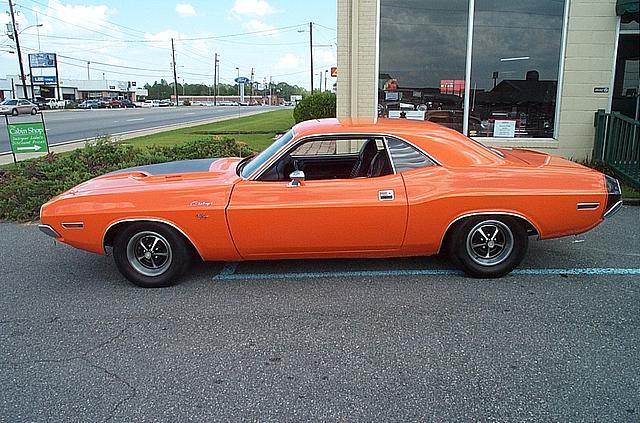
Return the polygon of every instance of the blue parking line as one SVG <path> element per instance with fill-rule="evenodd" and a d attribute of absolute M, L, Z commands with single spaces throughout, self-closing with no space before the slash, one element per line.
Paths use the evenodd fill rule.
<path fill-rule="evenodd" d="M 379 277 L 402 276 L 446 276 L 455 275 L 460 276 L 465 274 L 462 271 L 450 269 L 407 269 L 371 271 L 338 271 L 316 272 L 295 272 L 273 273 L 234 273 L 239 263 L 231 263 L 226 265 L 220 273 L 212 278 L 215 280 L 257 280 L 290 279 L 327 278 L 352 277 Z M 527 269 L 516 269 L 510 274 L 521 275 L 640 275 L 640 268 L 570 268 L 536 269 L 531 268 Z"/>

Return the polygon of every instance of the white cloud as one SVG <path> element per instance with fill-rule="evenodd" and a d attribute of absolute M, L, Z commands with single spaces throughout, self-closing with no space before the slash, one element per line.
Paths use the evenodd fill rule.
<path fill-rule="evenodd" d="M 243 28 L 250 32 L 254 32 L 263 31 L 266 33 L 263 35 L 274 35 L 275 27 L 256 19 L 252 19 L 242 24 Z"/>
<path fill-rule="evenodd" d="M 274 13 L 273 7 L 269 4 L 267 0 L 235 0 L 234 7 L 230 10 L 234 13 L 238 15 L 265 16 Z"/>
<path fill-rule="evenodd" d="M 175 9 L 178 14 L 182 17 L 196 16 L 197 14 L 194 8 L 191 4 L 185 3 L 177 3 Z"/>
<path fill-rule="evenodd" d="M 337 58 L 335 50 L 331 47 L 316 47 L 314 50 L 314 61 L 320 65 L 335 66 L 337 62 Z"/>
<path fill-rule="evenodd" d="M 297 71 L 301 66 L 304 60 L 299 56 L 295 54 L 291 53 L 287 53 L 282 56 L 274 66 L 274 68 L 280 70 Z"/>
<path fill-rule="evenodd" d="M 144 38 L 149 41 L 168 41 L 173 38 L 178 39 L 180 34 L 174 30 L 169 29 L 156 33 L 145 33 Z"/>

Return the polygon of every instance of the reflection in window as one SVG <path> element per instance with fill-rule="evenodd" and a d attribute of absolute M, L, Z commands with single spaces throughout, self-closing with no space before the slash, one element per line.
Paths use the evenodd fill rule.
<path fill-rule="evenodd" d="M 378 116 L 424 120 L 432 118 L 439 119 L 443 113 L 455 116 L 462 116 L 464 89 L 466 42 L 468 11 L 468 0 L 405 0 L 401 2 L 394 0 L 381 0 L 380 35 L 380 69 L 378 89 Z M 460 131 L 462 130 L 462 117 L 449 125 Z M 436 116 L 431 113 L 435 111 L 442 112 Z"/>
<path fill-rule="evenodd" d="M 553 137 L 565 0 L 476 0 L 473 15 L 474 19 L 468 118 L 468 136 L 513 137 Z M 465 72 L 469 1 L 465 0 L 408 0 L 400 2 L 396 0 L 381 0 L 380 21 L 380 70 L 378 88 L 378 115 L 393 118 L 401 118 L 433 121 L 462 132 L 464 120 Z"/>
<path fill-rule="evenodd" d="M 475 0 L 474 31 L 472 58 L 471 93 L 469 136 L 520 137 L 553 137 L 564 8 L 564 2 L 555 0 L 512 0 L 508 2 L 496 0 Z"/>

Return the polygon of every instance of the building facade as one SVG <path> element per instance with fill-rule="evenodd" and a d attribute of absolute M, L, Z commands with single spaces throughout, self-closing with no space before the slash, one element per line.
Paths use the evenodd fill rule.
<path fill-rule="evenodd" d="M 380 117 L 416 119 L 438 122 L 485 143 L 498 146 L 533 148 L 579 160 L 586 159 L 591 155 L 594 139 L 594 113 L 599 109 L 618 111 L 638 120 L 638 97 L 639 37 L 637 0 L 433 0 L 338 0 L 338 117 L 374 118 Z"/>
<path fill-rule="evenodd" d="M 27 90 L 28 98 L 32 99 L 37 97 L 61 99 L 76 101 L 80 101 L 88 99 L 107 98 L 117 98 L 128 99 L 132 101 L 137 101 L 144 100 L 148 94 L 147 90 L 141 87 L 138 87 L 136 81 L 123 81 L 102 79 L 98 80 L 83 80 L 61 79 L 59 86 L 56 84 L 35 83 L 32 85 L 27 81 Z M 24 97 L 22 83 L 18 75 L 7 75 L 5 79 L 0 79 L 0 98 L 20 98 Z"/>

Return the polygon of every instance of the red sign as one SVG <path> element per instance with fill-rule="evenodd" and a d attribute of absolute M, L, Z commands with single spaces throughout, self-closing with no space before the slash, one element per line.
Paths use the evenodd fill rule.
<path fill-rule="evenodd" d="M 337 77 L 337 67 L 331 67 L 330 69 L 330 73 L 331 77 Z"/>
<path fill-rule="evenodd" d="M 464 91 L 465 84 L 465 80 L 440 80 L 440 94 L 448 94 L 459 95 L 461 96 Z"/>

